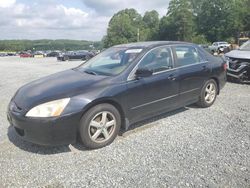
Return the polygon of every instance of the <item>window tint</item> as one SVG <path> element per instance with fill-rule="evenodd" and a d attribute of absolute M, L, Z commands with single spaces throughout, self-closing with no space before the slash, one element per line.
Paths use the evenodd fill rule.
<path fill-rule="evenodd" d="M 161 48 L 157 48 L 149 52 L 143 59 L 140 63 L 138 67 L 138 68 L 147 69 L 153 72 L 154 73 L 159 72 L 173 68 L 172 67 L 172 59 L 171 52 L 170 48 L 166 47 L 159 47 Z"/>
<path fill-rule="evenodd" d="M 199 56 L 197 51 L 194 47 L 188 46 L 180 46 L 178 47 L 174 47 L 175 49 L 176 54 L 177 58 L 177 67 L 189 65 L 201 62 L 201 58 Z"/>

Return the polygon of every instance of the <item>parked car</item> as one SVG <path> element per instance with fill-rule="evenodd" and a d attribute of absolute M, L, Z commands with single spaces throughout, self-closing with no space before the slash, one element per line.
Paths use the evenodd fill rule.
<path fill-rule="evenodd" d="M 7 56 L 16 56 L 16 53 L 14 52 L 9 52 L 8 51 Z"/>
<path fill-rule="evenodd" d="M 56 57 L 60 56 L 60 51 L 53 51 L 49 53 L 48 52 L 47 57 Z"/>
<path fill-rule="evenodd" d="M 237 80 L 238 82 L 245 83 L 250 83 L 250 40 L 249 40 L 241 46 L 240 47 L 239 49 L 231 51 L 231 52 L 225 54 L 226 59 L 228 60 L 228 64 L 227 75 L 229 79 Z"/>
<path fill-rule="evenodd" d="M 184 106 L 196 103 L 201 107 L 210 107 L 215 101 L 217 96 L 226 83 L 226 64 L 222 59 L 213 56 L 198 46 L 190 43 L 178 42 L 149 42 L 126 44 L 115 46 L 108 49 L 78 67 L 51 75 L 30 83 L 20 88 L 11 100 L 8 109 L 8 120 L 22 138 L 31 142 L 43 145 L 54 145 L 67 144 L 75 142 L 79 132 L 82 143 L 89 148 L 99 148 L 110 144 L 115 138 L 121 129 L 127 130 L 129 125 Z"/>
<path fill-rule="evenodd" d="M 77 51 L 75 52 L 68 52 L 64 54 L 61 54 L 60 57 L 59 55 L 57 59 L 60 61 L 75 60 L 81 60 L 85 61 L 93 57 L 94 55 L 93 53 L 86 51 Z"/>
<path fill-rule="evenodd" d="M 36 58 L 42 58 L 46 56 L 44 52 L 40 51 L 36 51 L 33 53 L 33 57 Z"/>
<path fill-rule="evenodd" d="M 32 57 L 34 56 L 30 53 L 26 52 L 22 52 L 19 54 L 21 58 L 27 58 Z"/>
<path fill-rule="evenodd" d="M 58 57 L 57 55 L 57 60 L 60 61 L 64 61 L 68 60 L 68 55 L 75 53 L 73 51 L 69 51 L 67 52 L 63 52 L 59 53 Z"/>
<path fill-rule="evenodd" d="M 0 55 L 0 57 L 3 57 L 7 56 L 7 53 L 1 52 Z"/>
<path fill-rule="evenodd" d="M 225 49 L 230 48 L 230 44 L 226 42 L 214 42 L 210 47 L 209 45 L 209 49 L 211 52 L 212 53 L 219 52 L 217 53 L 224 52 Z"/>

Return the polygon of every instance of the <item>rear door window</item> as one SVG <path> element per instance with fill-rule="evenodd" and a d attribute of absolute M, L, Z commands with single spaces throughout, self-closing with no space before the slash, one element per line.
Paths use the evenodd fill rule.
<path fill-rule="evenodd" d="M 191 65 L 200 63 L 201 62 L 201 58 L 198 52 L 195 47 L 189 46 L 175 46 L 174 48 L 176 55 L 176 66 L 179 67 Z"/>

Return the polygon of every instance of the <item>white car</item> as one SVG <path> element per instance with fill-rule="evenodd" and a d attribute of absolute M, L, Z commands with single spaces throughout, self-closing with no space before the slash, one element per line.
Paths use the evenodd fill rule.
<path fill-rule="evenodd" d="M 220 51 L 222 51 L 223 52 L 225 48 L 231 47 L 230 46 L 230 44 L 226 42 L 214 42 L 210 47 L 209 45 L 209 50 L 213 53 Z"/>

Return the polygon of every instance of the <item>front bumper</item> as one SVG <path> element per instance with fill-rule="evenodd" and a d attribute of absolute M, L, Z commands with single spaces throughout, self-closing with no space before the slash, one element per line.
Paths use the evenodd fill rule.
<path fill-rule="evenodd" d="M 249 82 L 250 80 L 250 64 L 249 60 L 231 59 L 227 62 L 227 75 L 230 79 L 231 78 L 235 79 L 241 82 Z"/>
<path fill-rule="evenodd" d="M 55 118 L 28 118 L 21 114 L 17 112 L 8 110 L 7 115 L 8 120 L 12 126 L 14 126 L 16 132 L 21 138 L 25 140 L 39 145 L 52 146 L 70 144 L 76 142 L 77 128 L 79 124 L 80 120 L 80 114 L 73 114 Z"/>

